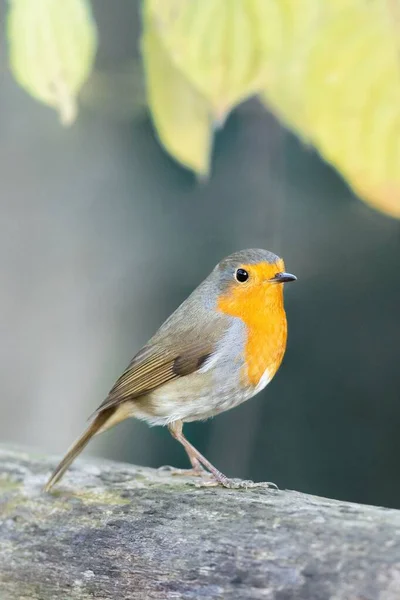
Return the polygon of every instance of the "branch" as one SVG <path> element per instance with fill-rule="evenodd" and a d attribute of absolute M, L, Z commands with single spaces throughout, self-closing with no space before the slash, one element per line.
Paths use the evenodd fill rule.
<path fill-rule="evenodd" d="M 400 511 L 359 505 L 305 495 L 290 491 L 275 491 L 262 488 L 235 490 L 196 487 L 194 480 L 154 470 L 110 462 L 78 461 L 51 495 L 40 491 L 56 459 L 4 448 L 0 449 L 0 596 L 2 600 L 98 599 L 107 600 L 212 600 L 270 599 L 286 600 L 398 600 L 400 596 Z"/>

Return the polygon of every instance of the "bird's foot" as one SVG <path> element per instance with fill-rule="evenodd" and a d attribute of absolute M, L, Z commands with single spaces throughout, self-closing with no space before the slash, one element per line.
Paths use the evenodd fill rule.
<path fill-rule="evenodd" d="M 167 473 L 174 476 L 201 477 L 201 481 L 196 482 L 195 487 L 216 487 L 220 486 L 229 489 L 248 489 L 253 488 L 279 490 L 278 486 L 271 482 L 255 482 L 251 480 L 231 479 L 227 477 L 223 474 L 217 471 L 215 474 L 208 471 L 199 464 L 190 469 L 182 469 L 167 465 L 158 468 L 157 471 L 161 473 Z"/>
<path fill-rule="evenodd" d="M 248 489 L 252 488 L 265 489 L 279 490 L 278 486 L 271 482 L 255 482 L 251 480 L 230 479 L 226 478 L 222 478 L 218 480 L 211 475 L 210 474 L 211 479 L 196 483 L 196 487 L 213 487 L 220 486 L 224 487 L 228 489 Z"/>
<path fill-rule="evenodd" d="M 187 469 L 176 468 L 169 465 L 164 466 L 160 467 L 156 470 L 161 473 L 167 473 L 173 476 L 202 477 L 210 475 L 204 468 L 200 466 L 195 468 Z"/>

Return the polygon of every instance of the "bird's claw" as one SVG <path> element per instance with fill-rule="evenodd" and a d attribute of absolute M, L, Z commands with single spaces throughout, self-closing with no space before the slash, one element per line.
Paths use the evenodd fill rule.
<path fill-rule="evenodd" d="M 278 486 L 271 482 L 255 482 L 251 480 L 229 479 L 219 481 L 214 478 L 208 480 L 204 480 L 195 484 L 196 487 L 215 487 L 219 486 L 224 487 L 228 489 L 249 489 L 253 488 L 264 489 L 279 490 Z"/>
<path fill-rule="evenodd" d="M 209 473 L 202 468 L 183 469 L 177 468 L 169 465 L 165 465 L 158 468 L 157 471 L 160 473 L 167 473 L 173 476 L 182 476 L 201 477 Z"/>

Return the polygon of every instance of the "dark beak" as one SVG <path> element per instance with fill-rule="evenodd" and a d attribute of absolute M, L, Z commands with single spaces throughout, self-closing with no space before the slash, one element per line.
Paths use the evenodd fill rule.
<path fill-rule="evenodd" d="M 272 279 L 268 280 L 273 283 L 285 283 L 294 281 L 298 280 L 296 276 L 292 274 L 284 272 L 279 272 Z"/>

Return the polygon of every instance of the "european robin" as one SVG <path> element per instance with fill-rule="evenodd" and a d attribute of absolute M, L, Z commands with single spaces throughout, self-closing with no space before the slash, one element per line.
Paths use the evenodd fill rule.
<path fill-rule="evenodd" d="M 297 280 L 295 276 L 286 272 L 283 260 L 271 252 L 260 249 L 248 249 L 233 254 L 222 260 L 209 275 L 163 324 L 146 345 L 137 353 L 95 413 L 91 424 L 71 448 L 55 470 L 45 487 L 48 491 L 62 476 L 72 462 L 94 435 L 103 432 L 128 417 L 133 417 L 147 421 L 151 425 L 166 425 L 173 437 L 182 444 L 191 462 L 193 475 L 207 473 L 226 488 L 235 485 L 208 461 L 183 435 L 183 423 L 206 419 L 236 406 L 255 395 L 269 383 L 280 366 L 285 351 L 287 338 L 287 323 L 283 300 L 283 283 Z"/>

